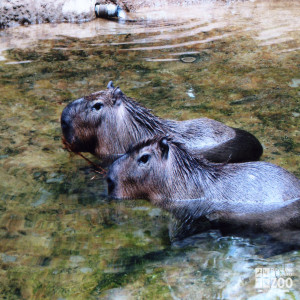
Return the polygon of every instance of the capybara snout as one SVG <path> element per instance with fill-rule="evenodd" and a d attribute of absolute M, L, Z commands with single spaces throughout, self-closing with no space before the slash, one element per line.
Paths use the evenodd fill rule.
<path fill-rule="evenodd" d="M 71 144 L 73 139 L 72 120 L 70 115 L 70 111 L 71 109 L 68 105 L 63 111 L 61 117 L 61 126 L 63 135 L 65 139 L 68 144 Z"/>

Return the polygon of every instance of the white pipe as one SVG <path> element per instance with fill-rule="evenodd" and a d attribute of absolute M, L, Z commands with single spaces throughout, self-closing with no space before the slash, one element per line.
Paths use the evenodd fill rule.
<path fill-rule="evenodd" d="M 124 11 L 119 5 L 109 4 L 98 4 L 98 2 L 95 6 L 95 11 L 96 17 L 105 18 L 112 18 L 116 17 L 121 19 L 125 19 L 126 17 L 126 15 Z"/>

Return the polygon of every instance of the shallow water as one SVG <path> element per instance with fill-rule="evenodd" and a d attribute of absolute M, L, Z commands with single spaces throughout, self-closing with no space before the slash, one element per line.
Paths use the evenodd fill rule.
<path fill-rule="evenodd" d="M 300 251 L 290 252 L 265 259 L 258 254 L 265 238 L 250 239 L 233 237 L 222 237 L 216 232 L 209 232 L 190 239 L 185 244 L 170 245 L 168 234 L 170 215 L 142 200 L 116 202 L 108 200 L 103 176 L 94 173 L 84 160 L 70 155 L 62 149 L 59 117 L 64 106 L 72 100 L 104 88 L 111 79 L 127 94 L 153 110 L 158 116 L 182 120 L 203 116 L 219 120 L 231 126 L 245 129 L 256 135 L 264 146 L 263 159 L 279 165 L 300 176 L 299 141 L 300 51 L 300 1 L 255 1 L 229 4 L 204 3 L 199 7 L 158 9 L 150 12 L 140 11 L 128 17 L 135 21 L 122 23 L 100 20 L 84 24 L 40 25 L 8 29 L 0 32 L 0 91 L 1 95 L 0 144 L 0 294 L 3 298 L 62 299 L 272 299 L 299 299 Z M 272 268 L 282 272 L 280 277 L 291 277 L 293 284 L 290 288 L 258 288 L 255 284 L 255 269 L 259 267 Z"/>

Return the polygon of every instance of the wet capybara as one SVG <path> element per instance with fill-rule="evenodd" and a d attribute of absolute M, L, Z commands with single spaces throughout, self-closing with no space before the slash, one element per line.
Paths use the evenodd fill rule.
<path fill-rule="evenodd" d="M 150 138 L 158 134 L 170 134 L 187 147 L 192 155 L 198 157 L 203 156 L 207 159 L 214 162 L 238 162 L 258 160 L 262 153 L 262 147 L 258 140 L 251 134 L 243 130 L 232 128 L 212 119 L 205 118 L 183 121 L 166 120 L 153 115 L 149 110 L 125 95 L 118 87 L 114 88 L 113 83 L 109 82 L 107 90 L 100 91 L 74 101 L 65 107 L 61 116 L 61 125 L 64 139 L 67 144 L 69 149 L 75 152 L 89 152 L 100 158 L 116 158 L 125 153 L 129 146 L 144 139 Z"/>
<path fill-rule="evenodd" d="M 215 228 L 223 229 L 230 228 L 237 228 L 254 229 L 254 231 L 273 233 L 278 236 L 278 232 L 290 232 L 295 229 L 300 229 L 300 180 L 286 170 L 273 164 L 265 162 L 249 162 L 233 164 L 223 164 L 213 163 L 201 158 L 195 158 L 192 154 L 184 145 L 170 137 L 154 137 L 154 138 L 143 141 L 130 148 L 127 153 L 114 162 L 111 166 L 107 175 L 108 191 L 113 198 L 143 198 L 173 213 L 177 218 L 185 221 L 194 220 L 207 221 Z M 300 236 L 298 232 L 298 241 Z"/>

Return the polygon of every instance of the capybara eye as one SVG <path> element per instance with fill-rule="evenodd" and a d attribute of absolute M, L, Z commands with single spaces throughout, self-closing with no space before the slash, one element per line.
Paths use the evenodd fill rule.
<path fill-rule="evenodd" d="M 92 109 L 97 111 L 101 109 L 103 105 L 103 103 L 99 102 L 95 103 L 92 107 Z"/>
<path fill-rule="evenodd" d="M 149 160 L 150 159 L 150 155 L 149 154 L 145 154 L 143 155 L 138 159 L 138 163 L 146 164 Z"/>

